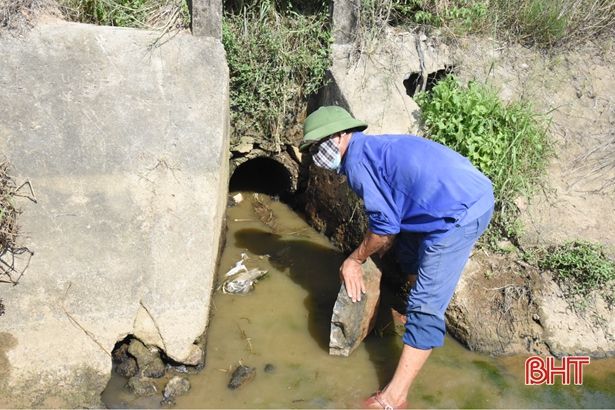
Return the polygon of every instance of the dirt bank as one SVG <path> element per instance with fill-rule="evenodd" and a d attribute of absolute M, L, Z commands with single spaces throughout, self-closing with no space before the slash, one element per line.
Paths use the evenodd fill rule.
<path fill-rule="evenodd" d="M 615 72 L 612 68 L 615 57 L 615 40 L 607 38 L 598 43 L 588 44 L 570 51 L 562 52 L 556 51 L 550 55 L 516 45 L 499 44 L 488 39 L 472 38 L 463 41 L 454 51 L 458 75 L 463 81 L 476 80 L 492 85 L 504 101 L 521 100 L 532 105 L 537 113 L 550 121 L 549 129 L 555 153 L 549 165 L 543 186 L 530 198 L 518 198 L 523 230 L 521 241 L 525 245 L 560 243 L 566 240 L 583 239 L 607 244 L 611 255 L 615 257 L 615 237 L 611 233 L 615 228 L 615 215 L 612 211 L 615 203 Z"/>

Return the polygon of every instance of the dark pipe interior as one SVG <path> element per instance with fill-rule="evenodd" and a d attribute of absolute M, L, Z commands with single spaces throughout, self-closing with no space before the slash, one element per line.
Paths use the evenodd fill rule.
<path fill-rule="evenodd" d="M 409 77 L 402 82 L 406 90 L 408 96 L 413 97 L 420 88 L 423 82 L 423 74 L 420 72 L 411 73 Z M 451 73 L 454 67 L 452 66 L 445 66 L 445 68 L 427 74 L 426 86 L 425 91 L 430 91 L 437 83 L 439 81 Z"/>
<path fill-rule="evenodd" d="M 291 176 L 287 169 L 278 162 L 272 159 L 264 157 L 260 157 L 245 162 L 236 168 L 230 180 L 229 187 L 229 192 L 238 191 L 248 191 L 262 193 L 274 196 L 285 196 L 291 193 Z"/>

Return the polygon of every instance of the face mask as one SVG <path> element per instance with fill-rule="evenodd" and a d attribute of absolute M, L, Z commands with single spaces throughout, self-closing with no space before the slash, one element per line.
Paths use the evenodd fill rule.
<path fill-rule="evenodd" d="M 317 152 L 313 156 L 313 160 L 316 165 L 322 168 L 331 170 L 336 171 L 339 169 L 341 162 L 341 156 L 339 148 L 337 144 L 331 139 L 330 139 L 319 145 Z"/>

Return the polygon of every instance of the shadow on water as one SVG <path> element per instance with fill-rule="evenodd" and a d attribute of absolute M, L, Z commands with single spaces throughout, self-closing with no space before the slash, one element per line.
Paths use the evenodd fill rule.
<path fill-rule="evenodd" d="M 269 255 L 269 261 L 274 268 L 287 274 L 289 278 L 309 292 L 304 302 L 308 312 L 308 330 L 321 349 L 328 353 L 331 315 L 340 286 L 338 271 L 344 257 L 339 251 L 303 239 L 288 239 L 278 234 L 258 229 L 251 228 L 239 230 L 235 234 L 236 245 L 258 255 Z M 389 328 L 380 335 L 373 332 L 366 338 L 364 344 L 370 360 L 374 365 L 380 386 L 384 386 L 390 379 L 396 367 L 398 358 L 401 352 L 398 335 L 392 334 L 393 319 L 389 308 L 392 304 L 393 294 L 383 288 L 376 328 Z"/>
<path fill-rule="evenodd" d="M 200 374 L 187 375 L 192 385 L 191 393 L 177 398 L 177 408 L 354 408 L 358 401 L 389 381 L 395 369 L 402 346 L 400 335 L 394 332 L 389 299 L 400 287 L 399 283 L 388 284 L 393 268 L 381 266 L 384 275 L 377 328 L 348 359 L 329 357 L 327 353 L 332 309 L 340 287 L 338 270 L 344 256 L 277 202 L 262 201 L 277 212 L 275 227 L 269 226 L 255 213 L 249 200 L 228 209 L 229 235 L 221 260 L 220 276 L 235 263 L 242 251 L 249 253 L 249 267 L 276 271 L 248 295 L 227 295 L 217 292 L 212 301 L 212 316 L 208 332 L 206 367 Z M 526 357 L 494 358 L 470 352 L 452 339 L 448 339 L 444 347 L 435 350 L 410 390 L 409 401 L 415 407 L 441 408 L 615 408 L 615 375 L 611 359 L 593 362 L 586 370 L 584 386 L 524 386 L 523 364 Z M 102 397 L 108 407 L 158 408 L 162 395 L 137 398 L 126 388 L 127 379 L 115 374 Z M 229 371 L 240 360 L 258 369 L 258 377 L 237 391 L 228 389 Z M 276 366 L 272 374 L 263 370 L 268 363 Z M 158 386 L 161 392 L 166 380 L 161 379 Z M 0 375 L 2 358 L 0 353 Z"/>
<path fill-rule="evenodd" d="M 309 332 L 323 350 L 328 351 L 330 318 L 339 288 L 339 280 L 336 274 L 338 268 L 343 259 L 342 255 L 334 249 L 328 248 L 303 239 L 284 239 L 281 235 L 258 229 L 245 229 L 235 232 L 235 238 L 237 245 L 259 255 L 269 255 L 269 261 L 274 268 L 287 274 L 292 280 L 310 293 L 304 301 L 309 314 L 308 323 Z"/>

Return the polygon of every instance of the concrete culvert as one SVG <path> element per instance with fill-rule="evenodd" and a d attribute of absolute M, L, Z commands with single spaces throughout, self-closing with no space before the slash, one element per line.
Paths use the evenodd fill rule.
<path fill-rule="evenodd" d="M 249 191 L 284 197 L 292 192 L 292 179 L 291 174 L 287 168 L 279 162 L 273 159 L 266 157 L 260 157 L 246 161 L 238 166 L 232 174 L 229 185 L 229 191 Z"/>

